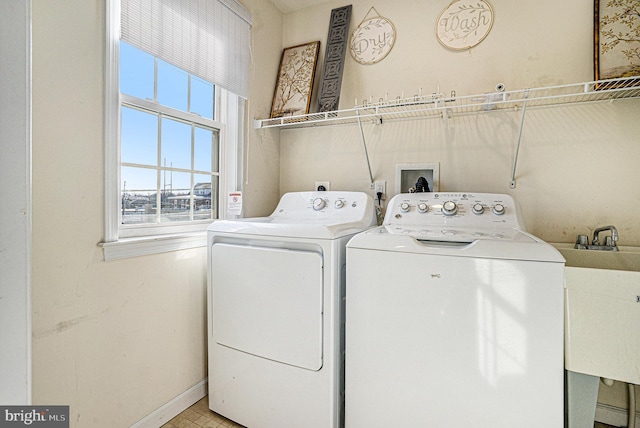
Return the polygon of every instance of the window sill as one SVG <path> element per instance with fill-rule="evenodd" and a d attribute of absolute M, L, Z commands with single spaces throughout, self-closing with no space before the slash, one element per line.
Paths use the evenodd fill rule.
<path fill-rule="evenodd" d="M 205 231 L 197 233 L 153 236 L 149 237 L 127 238 L 112 242 L 103 242 L 99 244 L 103 250 L 104 261 L 110 261 L 154 254 L 202 247 L 206 246 L 207 233 Z"/>

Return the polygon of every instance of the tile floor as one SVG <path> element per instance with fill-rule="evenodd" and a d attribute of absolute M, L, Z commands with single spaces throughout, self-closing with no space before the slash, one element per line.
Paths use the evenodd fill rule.
<path fill-rule="evenodd" d="M 243 428 L 242 426 L 211 411 L 208 407 L 208 396 L 206 396 L 162 426 L 161 428 Z"/>
<path fill-rule="evenodd" d="M 206 396 L 165 424 L 160 428 L 243 428 L 242 426 L 211 411 L 208 407 L 208 396 Z M 596 422 L 593 428 L 616 428 L 612 426 Z"/>

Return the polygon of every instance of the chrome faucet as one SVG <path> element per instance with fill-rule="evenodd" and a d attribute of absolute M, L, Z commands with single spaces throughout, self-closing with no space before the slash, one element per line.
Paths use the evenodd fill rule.
<path fill-rule="evenodd" d="M 601 232 L 609 230 L 611 233 L 610 239 L 605 238 L 605 243 L 604 245 L 608 246 L 615 247 L 618 240 L 618 233 L 617 228 L 612 225 L 601 227 L 595 229 L 592 242 L 592 245 L 600 245 L 599 239 L 599 235 Z"/>
<path fill-rule="evenodd" d="M 619 237 L 617 229 L 614 226 L 610 225 L 609 226 L 599 227 L 594 230 L 593 239 L 591 244 L 589 244 L 587 235 L 578 235 L 574 248 L 578 249 L 597 250 L 619 251 L 617 244 Z M 601 244 L 599 238 L 600 233 L 605 231 L 610 231 L 611 235 L 605 237 L 604 244 Z"/>

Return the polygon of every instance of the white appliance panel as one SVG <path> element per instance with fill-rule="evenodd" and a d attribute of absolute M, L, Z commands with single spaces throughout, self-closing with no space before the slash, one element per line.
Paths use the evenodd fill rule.
<path fill-rule="evenodd" d="M 357 234 L 347 245 L 346 326 L 346 428 L 364 428 L 389 426 L 450 428 L 477 427 L 562 428 L 564 423 L 563 328 L 564 260 L 557 250 L 522 229 L 522 222 L 514 200 L 509 195 L 473 193 L 415 193 L 396 195 L 389 203 L 383 226 Z"/>
<path fill-rule="evenodd" d="M 357 192 L 327 191 L 325 192 L 294 192 L 283 195 L 277 207 L 270 216 L 264 217 L 216 221 L 207 229 L 214 233 L 229 233 L 264 236 L 321 239 L 334 239 L 352 235 L 376 224 L 376 216 L 372 198 L 365 193 Z"/>
<path fill-rule="evenodd" d="M 311 370 L 319 370 L 323 365 L 322 345 L 323 323 L 323 256 L 317 252 L 216 243 L 212 247 L 211 260 L 212 268 L 216 273 L 213 286 L 213 338 L 219 344 L 260 357 Z"/>
<path fill-rule="evenodd" d="M 346 428 L 364 428 L 390 426 L 415 427 L 467 427 L 472 426 L 563 427 L 563 362 L 562 298 L 562 264 L 447 256 L 434 256 L 348 248 L 346 335 Z"/>
<path fill-rule="evenodd" d="M 308 428 L 340 428 L 344 426 L 344 282 L 346 243 L 354 235 L 375 225 L 376 216 L 372 198 L 363 192 L 290 192 L 283 195 L 274 212 L 268 217 L 215 221 L 208 229 L 208 351 L 209 407 L 214 411 L 247 427 L 254 428 L 303 427 Z"/>

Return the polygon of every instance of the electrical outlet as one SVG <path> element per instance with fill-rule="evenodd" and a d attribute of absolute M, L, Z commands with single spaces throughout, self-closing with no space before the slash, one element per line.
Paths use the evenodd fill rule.
<path fill-rule="evenodd" d="M 330 189 L 330 181 L 316 181 L 315 184 L 314 191 L 329 191 Z"/>
<path fill-rule="evenodd" d="M 375 181 L 374 186 L 374 197 L 376 198 L 378 197 L 378 193 L 381 193 L 381 200 L 384 200 L 386 196 L 386 181 Z"/>

